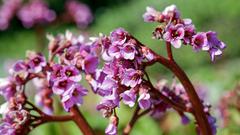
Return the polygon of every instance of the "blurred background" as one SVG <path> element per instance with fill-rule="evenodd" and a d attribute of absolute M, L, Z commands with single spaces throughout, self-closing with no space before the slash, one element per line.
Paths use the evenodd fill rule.
<path fill-rule="evenodd" d="M 103 0 L 78 0 L 88 5 L 93 15 L 88 24 L 81 24 L 77 26 L 75 22 L 61 20 L 57 22 L 51 22 L 50 24 L 36 25 L 30 28 L 25 26 L 15 15 L 11 20 L 7 29 L 0 30 L 0 76 L 3 77 L 7 76 L 9 66 L 13 61 L 25 58 L 25 50 L 35 50 L 47 53 L 47 40 L 44 35 L 47 33 L 55 34 L 64 33 L 67 29 L 75 33 L 80 33 L 91 36 L 96 36 L 100 33 L 109 34 L 114 28 L 123 27 L 142 42 L 159 53 L 165 55 L 165 47 L 163 43 L 157 40 L 152 39 L 152 32 L 157 24 L 152 24 L 144 23 L 142 15 L 145 11 L 146 6 L 152 6 L 161 11 L 167 6 L 171 4 L 176 4 L 183 18 L 191 18 L 198 31 L 205 31 L 212 30 L 217 32 L 220 39 L 226 43 L 227 47 L 224 52 L 223 56 L 212 63 L 208 54 L 203 52 L 198 53 L 194 53 L 191 47 L 183 47 L 177 50 L 173 49 L 175 59 L 187 73 L 192 81 L 196 84 L 204 86 L 208 96 L 207 100 L 213 105 L 213 110 L 218 110 L 219 99 L 227 91 L 233 89 L 240 79 L 240 48 L 239 44 L 240 40 L 240 0 Z M 182 125 L 180 119 L 176 113 L 170 111 L 163 119 L 155 120 L 148 116 L 141 118 L 131 134 L 135 135 L 192 135 L 196 134 L 193 122 L 185 126 Z M 97 103 L 94 98 L 89 96 L 85 98 L 85 103 L 81 108 L 90 124 L 102 135 L 108 123 L 107 119 L 101 117 L 101 113 L 96 111 L 95 107 Z M 75 124 L 71 122 L 65 123 L 56 123 L 46 124 L 32 131 L 30 135 L 51 135 L 55 134 L 62 135 L 80 135 L 81 133 L 78 129 Z M 218 119 L 218 135 L 240 135 L 240 113 L 232 109 L 231 114 L 230 124 L 222 129 L 218 111 L 212 111 Z M 148 69 L 154 83 L 159 79 L 164 78 L 171 78 L 172 74 L 168 72 L 162 65 L 155 65 Z M 65 0 L 45 0 L 49 7 L 55 11 L 57 16 L 66 10 Z M 133 111 L 127 107 L 123 105 L 118 112 L 120 116 L 120 124 L 119 129 L 122 129 L 129 119 Z M 61 108 L 56 111 L 57 115 L 62 113 Z M 2 4 L 5 2 L 0 2 Z"/>

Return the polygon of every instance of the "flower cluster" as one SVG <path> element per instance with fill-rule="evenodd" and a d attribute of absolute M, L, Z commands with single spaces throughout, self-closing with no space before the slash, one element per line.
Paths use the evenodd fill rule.
<path fill-rule="evenodd" d="M 102 57 L 105 62 L 102 68 L 98 69 L 92 76 L 89 76 L 88 80 L 91 85 L 94 92 L 103 97 L 102 101 L 100 103 L 97 107 L 97 109 L 102 111 L 104 116 L 107 117 L 111 116 L 115 108 L 119 106 L 121 99 L 123 103 L 131 107 L 133 107 L 137 101 L 141 109 L 147 109 L 151 106 L 149 90 L 150 89 L 146 84 L 143 77 L 144 77 L 143 62 L 148 61 L 154 59 L 154 54 L 152 54 L 150 50 L 146 51 L 144 47 L 139 44 L 131 35 L 122 28 L 119 28 L 111 32 L 110 36 L 105 36 L 101 35 L 100 37 L 96 39 L 92 46 L 99 46 L 99 51 Z M 106 130 L 106 132 L 110 130 L 109 128 L 112 127 L 110 122 L 109 126 Z"/>
<path fill-rule="evenodd" d="M 92 37 L 87 39 L 81 35 L 77 37 L 68 31 L 64 34 L 56 35 L 58 36 L 47 35 L 49 42 L 48 48 L 49 52 L 49 56 L 47 60 L 42 54 L 28 50 L 26 59 L 17 61 L 9 71 L 10 76 L 0 80 L 0 94 L 6 99 L 7 103 L 1 106 L 0 112 L 4 115 L 0 127 L 0 133 L 10 135 L 27 134 L 32 128 L 55 119 L 57 121 L 74 120 L 77 125 L 86 133 L 91 132 L 89 125 L 85 122 L 83 117 L 81 121 L 75 117 L 82 117 L 76 106 L 83 104 L 83 98 L 87 95 L 88 91 L 81 83 L 82 79 L 86 79 L 95 94 L 102 98 L 96 109 L 103 112 L 103 116 L 110 118 L 109 124 L 105 130 L 105 134 L 110 135 L 116 135 L 118 132 L 118 118 L 116 109 L 120 108 L 121 101 L 126 105 L 132 108 L 137 105 L 136 110 L 132 119 L 124 132 L 129 133 L 135 121 L 141 116 L 150 112 L 152 116 L 156 117 L 161 115 L 171 108 L 175 110 L 180 116 L 183 124 L 189 123 L 189 119 L 185 113 L 192 113 L 197 119 L 197 116 L 204 117 L 205 121 L 196 121 L 196 126 L 200 135 L 203 131 L 209 133 L 216 134 L 216 119 L 210 113 L 211 106 L 204 102 L 204 93 L 195 94 L 194 89 L 186 86 L 193 86 L 186 75 L 173 59 L 168 59 L 158 54 L 143 44 L 122 28 L 118 28 L 111 32 L 109 36 L 101 34 L 97 37 Z M 190 44 L 196 51 L 201 50 L 209 51 L 213 61 L 215 55 L 219 55 L 222 50 L 225 46 L 224 43 L 217 39 L 216 33 L 211 31 L 207 32 L 196 33 L 194 27 L 189 19 L 180 19 L 180 14 L 175 6 L 169 6 L 161 13 L 149 7 L 144 15 L 145 22 L 158 22 L 162 24 L 154 32 L 155 37 L 162 39 L 169 43 L 178 49 L 182 44 Z M 170 88 L 164 81 L 157 82 L 157 86 L 153 85 L 146 71 L 146 67 L 154 64 L 159 63 L 170 69 L 179 79 L 182 84 L 178 84 L 174 81 Z M 52 116 L 54 111 L 52 94 L 58 95 L 65 111 L 71 112 L 71 115 L 62 117 Z M 33 81 L 37 90 L 35 97 L 36 104 L 41 108 L 35 107 L 27 98 L 25 86 L 29 81 Z M 76 7 L 82 7 L 74 1 L 69 1 L 69 7 L 75 11 L 70 14 L 79 12 Z M 211 131 L 204 129 L 203 124 L 209 124 Z M 41 14 L 33 20 L 44 19 L 40 16 L 46 13 Z M 40 116 L 35 116 L 31 111 L 37 112 Z M 39 10 L 47 9 L 44 4 Z M 104 64 L 99 64 L 101 59 Z M 201 110 L 195 111 L 200 108 Z"/>
<path fill-rule="evenodd" d="M 192 20 L 187 18 L 188 19 L 181 19 L 180 17 L 180 13 L 174 4 L 170 6 L 166 7 L 164 11 L 162 12 L 157 11 L 153 8 L 152 7 L 148 7 L 146 8 L 146 12 L 143 16 L 145 22 L 157 22 L 161 25 L 157 27 L 153 33 L 154 37 L 158 39 L 161 39 L 169 43 L 176 48 L 180 48 L 182 44 L 187 45 L 191 45 L 195 51 L 207 51 L 210 55 L 212 61 L 214 61 L 215 56 L 221 55 L 223 50 L 226 46 L 223 42 L 218 39 L 217 36 L 216 32 L 211 31 L 205 32 L 196 32 L 195 26 L 192 24 Z"/>
<path fill-rule="evenodd" d="M 191 108 L 193 108 L 188 96 L 182 84 L 177 83 L 174 81 L 171 86 L 172 87 L 167 86 L 167 81 L 165 80 L 161 80 L 157 83 L 157 87 L 160 92 L 164 95 L 177 103 L 181 103 L 188 109 L 186 110 L 191 110 Z M 203 103 L 202 103 L 204 107 L 204 111 L 208 119 L 208 121 L 211 127 L 212 133 L 215 135 L 216 133 L 217 128 L 216 123 L 216 118 L 212 117 L 210 113 L 210 109 L 211 107 L 209 103 L 204 103 L 203 100 L 206 97 L 200 96 L 207 92 L 200 87 L 199 86 L 196 90 Z M 157 117 L 162 116 L 163 113 L 167 111 L 165 110 L 172 108 L 167 104 L 165 103 L 160 99 L 154 101 L 155 105 L 155 106 L 153 110 L 152 111 L 152 116 Z M 183 112 L 178 111 L 179 115 L 181 116 L 181 120 L 183 124 L 188 124 L 190 120 L 189 119 Z M 201 134 L 198 128 L 197 130 L 199 134 Z M 199 126 L 197 125 L 196 125 L 197 127 Z M 156 102 L 157 101 L 159 102 Z"/>
<path fill-rule="evenodd" d="M 30 130 L 30 126 L 29 128 L 30 122 L 30 115 L 29 111 L 25 110 L 23 106 L 24 105 L 25 97 L 24 98 L 22 94 L 17 94 L 17 96 L 12 98 L 7 102 L 1 106 L 0 111 L 0 112 L 2 115 L 2 120 L 1 118 L 2 123 L 0 125 L 0 134 L 5 135 L 11 135 L 24 134 L 29 132 Z"/>
<path fill-rule="evenodd" d="M 6 30 L 8 28 L 10 21 L 14 16 L 16 11 L 20 6 L 22 0 L 4 0 L 1 6 L 0 7 L 0 30 Z"/>
<path fill-rule="evenodd" d="M 93 16 L 91 12 L 91 11 L 88 6 L 75 0 L 71 0 L 66 3 L 66 8 L 67 14 L 71 16 L 72 20 L 76 23 L 78 27 L 83 28 L 87 27 L 92 21 L 93 20 Z"/>
<path fill-rule="evenodd" d="M 92 41 L 84 42 L 84 36 L 75 37 L 71 32 L 66 32 L 66 35 L 60 35 L 55 37 L 49 36 L 50 41 L 49 46 L 50 53 L 58 55 L 59 60 L 59 64 L 50 64 L 51 69 L 49 73 L 49 83 L 52 88 L 54 94 L 60 95 L 64 108 L 68 111 L 73 105 L 78 104 L 82 104 L 83 100 L 82 97 L 87 94 L 87 90 L 83 86 L 79 84 L 82 78 L 81 73 L 87 74 L 85 76 L 90 76 L 95 73 L 99 63 L 98 53 L 95 46 L 91 46 Z"/>
<path fill-rule="evenodd" d="M 39 0 L 34 0 L 22 6 L 20 10 L 18 12 L 18 16 L 20 20 L 21 20 L 24 27 L 28 28 L 32 27 L 37 24 L 46 24 L 51 22 L 55 20 L 56 16 L 56 14 L 53 10 L 49 9 L 46 3 L 43 2 L 45 1 Z"/>
<path fill-rule="evenodd" d="M 37 25 L 44 25 L 52 23 L 53 21 L 70 22 L 74 22 L 76 23 L 78 27 L 83 28 L 87 27 L 92 21 L 93 20 L 93 16 L 91 11 L 89 7 L 86 5 L 75 0 L 71 0 L 66 2 L 65 5 L 66 9 L 63 13 L 58 16 L 54 10 L 49 8 L 47 4 L 44 0 L 30 0 L 26 1 L 20 0 L 4 0 L 2 5 L 0 7 L 0 30 L 5 30 L 9 27 L 11 19 L 12 20 L 16 15 L 20 21 L 21 21 L 23 26 L 26 28 L 31 28 Z"/>

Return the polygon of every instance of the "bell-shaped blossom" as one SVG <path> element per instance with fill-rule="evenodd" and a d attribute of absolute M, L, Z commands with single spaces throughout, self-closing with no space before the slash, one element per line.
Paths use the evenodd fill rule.
<path fill-rule="evenodd" d="M 189 19 L 187 22 L 185 19 L 184 24 L 184 29 L 185 33 L 184 34 L 183 43 L 187 45 L 188 44 L 190 44 L 193 36 L 194 35 L 196 34 L 195 30 L 195 26 L 194 25 L 190 23 L 191 21 L 189 23 Z"/>
<path fill-rule="evenodd" d="M 129 107 L 133 107 L 135 105 L 136 97 L 136 93 L 133 92 L 135 91 L 129 90 L 126 91 L 120 94 L 121 98 L 122 96 L 123 103 L 129 106 Z"/>
<path fill-rule="evenodd" d="M 102 96 L 105 96 L 110 95 L 114 92 L 112 91 L 117 88 L 117 82 L 112 78 L 108 76 L 107 75 L 99 87 L 97 91 L 98 94 Z"/>
<path fill-rule="evenodd" d="M 52 81 L 54 81 L 63 77 L 62 70 L 63 70 L 63 66 L 59 64 L 54 64 L 52 67 L 52 69 L 49 80 Z"/>
<path fill-rule="evenodd" d="M 181 123 L 185 125 L 189 124 L 190 120 L 187 116 L 183 114 L 182 116 L 181 114 Z"/>
<path fill-rule="evenodd" d="M 132 69 L 126 69 L 122 77 L 121 85 L 122 84 L 124 84 L 126 86 L 134 87 L 142 82 L 142 75 L 143 75 L 142 71 L 138 70 L 135 70 L 131 68 Z"/>
<path fill-rule="evenodd" d="M 29 58 L 27 65 L 28 63 L 29 69 L 29 71 L 34 73 L 38 73 L 38 72 L 42 71 L 42 70 L 46 65 L 47 64 L 46 61 L 45 57 L 41 54 L 36 53 L 31 51 L 30 50 L 27 54 L 28 60 Z"/>
<path fill-rule="evenodd" d="M 128 33 L 122 28 L 119 28 L 111 32 L 110 37 L 111 41 L 113 45 L 122 45 L 126 42 Z"/>
<path fill-rule="evenodd" d="M 193 36 L 192 40 L 192 44 L 193 48 L 195 51 L 204 50 L 209 50 L 209 47 L 207 39 L 206 33 L 202 32 L 198 33 L 197 34 Z"/>
<path fill-rule="evenodd" d="M 87 95 L 87 91 L 88 93 L 87 89 L 86 89 L 82 86 L 79 84 L 76 84 L 72 85 L 72 87 L 65 91 L 62 95 L 61 101 L 63 104 L 64 109 L 67 111 L 69 111 L 69 109 L 75 105 L 79 105 L 83 104 L 83 96 Z"/>
<path fill-rule="evenodd" d="M 146 109 L 150 108 L 151 104 L 150 98 L 150 94 L 148 93 L 144 93 L 140 94 L 140 95 L 138 99 L 138 103 L 140 108 L 142 109 Z"/>
<path fill-rule="evenodd" d="M 185 31 L 184 33 L 184 28 L 182 24 L 173 25 L 171 24 L 166 30 L 166 31 L 163 36 L 164 40 L 166 40 L 166 41 L 171 43 L 175 48 L 180 48 L 182 43 L 182 41 L 181 41 L 184 37 Z"/>
<path fill-rule="evenodd" d="M 209 32 L 206 32 L 207 39 L 209 48 L 209 53 L 211 57 L 211 60 L 214 61 L 215 56 L 221 55 L 222 54 L 222 50 L 226 48 L 226 47 L 225 43 L 224 43 L 217 38 L 217 33 L 212 31 L 207 31 Z"/>
<path fill-rule="evenodd" d="M 105 130 L 105 134 L 108 135 L 117 135 L 117 126 L 115 124 L 111 123 L 110 123 Z"/>
<path fill-rule="evenodd" d="M 113 45 L 109 47 L 108 52 L 107 52 L 109 56 L 113 58 L 117 58 L 117 59 L 121 57 L 121 46 L 119 45 Z"/>
<path fill-rule="evenodd" d="M 66 91 L 70 89 L 73 84 L 73 81 L 70 80 L 66 77 L 64 77 L 54 82 L 52 89 L 55 94 L 60 95 L 64 93 Z"/>
<path fill-rule="evenodd" d="M 82 76 L 81 75 L 78 69 L 74 66 L 64 66 L 62 70 L 63 77 L 64 76 L 68 78 L 68 79 L 72 81 L 77 82 L 81 81 Z"/>
<path fill-rule="evenodd" d="M 153 7 L 146 7 L 146 11 L 143 15 L 144 21 L 147 22 L 155 22 L 160 21 L 164 18 L 163 17 L 160 12 L 156 11 Z"/>
<path fill-rule="evenodd" d="M 10 123 L 4 122 L 0 124 L 0 134 L 3 135 L 16 135 L 16 130 Z"/>
<path fill-rule="evenodd" d="M 28 69 L 29 71 L 29 67 L 24 61 L 20 60 L 18 61 L 17 61 L 9 71 L 11 75 L 13 75 L 15 81 L 19 84 L 21 84 L 25 81 L 29 74 Z"/>
<path fill-rule="evenodd" d="M 132 59 L 134 59 L 137 52 L 135 48 L 135 45 L 130 43 L 125 43 L 122 50 L 122 54 L 124 59 L 134 60 Z"/>
<path fill-rule="evenodd" d="M 16 92 L 17 92 L 16 87 L 16 85 L 12 82 L 11 78 L 3 78 L 5 79 L 0 79 L 0 95 L 2 95 L 5 99 L 6 100 L 8 101 L 12 96 L 13 98 Z"/>
<path fill-rule="evenodd" d="M 76 57 L 77 53 L 79 50 L 79 46 L 75 45 L 72 46 L 66 49 L 65 53 L 62 55 L 61 54 L 61 59 L 65 64 L 70 65 L 75 65 L 77 61 Z"/>
<path fill-rule="evenodd" d="M 171 6 L 167 6 L 162 13 L 166 18 L 174 20 L 175 19 L 179 19 L 180 17 L 180 13 L 177 8 L 176 5 L 169 5 Z"/>
<path fill-rule="evenodd" d="M 85 58 L 82 65 L 83 70 L 88 74 L 94 73 L 96 70 L 98 66 L 99 62 L 99 61 L 98 57 L 90 55 L 89 55 L 86 57 Z"/>

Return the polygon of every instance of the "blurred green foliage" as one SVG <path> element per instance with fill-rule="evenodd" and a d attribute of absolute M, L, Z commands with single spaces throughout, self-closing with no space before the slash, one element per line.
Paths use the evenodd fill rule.
<path fill-rule="evenodd" d="M 198 31 L 203 31 L 212 30 L 218 32 L 219 36 L 227 45 L 224 55 L 214 63 L 211 62 L 207 53 L 194 53 L 190 47 L 183 47 L 177 50 L 173 49 L 176 60 L 187 72 L 193 82 L 204 84 L 209 88 L 209 101 L 215 105 L 224 91 L 232 88 L 237 84 L 240 79 L 240 48 L 239 44 L 240 34 L 240 0 L 116 0 L 85 0 L 85 2 L 90 5 L 95 15 L 95 22 L 87 29 L 83 33 L 92 33 L 89 35 L 96 36 L 100 32 L 107 34 L 114 29 L 121 26 L 131 33 L 142 42 L 152 48 L 159 53 L 165 55 L 165 48 L 163 42 L 153 40 L 151 34 L 154 28 L 158 24 L 148 24 L 143 22 L 142 15 L 145 11 L 145 6 L 152 6 L 162 11 L 166 5 L 176 4 L 180 11 L 183 17 L 192 19 Z M 3 69 L 3 65 L 6 60 L 13 59 L 19 59 L 24 58 L 25 52 L 27 50 L 37 49 L 38 40 L 34 29 L 23 29 L 18 21 L 14 19 L 13 26 L 8 30 L 0 33 L 0 52 L 1 68 L 0 72 L 1 76 L 8 75 Z M 33 135 L 50 135 L 54 134 L 63 135 L 74 134 L 82 134 L 72 122 L 67 123 L 47 124 L 38 128 L 31 133 Z M 108 121 L 101 117 L 100 113 L 95 111 L 96 101 L 92 100 L 96 98 L 87 98 L 87 105 L 81 107 L 89 123 L 102 135 Z M 148 116 L 140 120 L 133 130 L 133 135 L 155 135 L 163 133 L 159 127 L 159 122 L 155 121 Z M 193 123 L 187 126 L 181 126 L 179 118 L 171 113 L 171 117 L 169 126 L 173 126 L 170 135 L 191 135 L 195 134 L 194 125 Z M 233 111 L 234 124 L 224 129 L 219 129 L 218 135 L 236 135 L 240 133 L 239 125 L 240 121 L 240 117 L 238 113 Z M 155 83 L 160 78 L 171 78 L 171 74 L 160 65 L 156 65 L 148 69 L 152 79 Z M 62 25 L 57 25 L 44 28 L 46 32 L 56 34 L 60 32 L 64 32 L 68 29 L 77 33 L 83 30 L 78 29 L 73 25 L 66 24 Z M 126 124 L 132 113 L 128 107 L 124 107 L 119 111 L 120 119 L 120 130 Z M 49 0 L 50 7 L 59 12 L 63 11 L 63 7 L 64 0 Z M 47 45 L 47 40 L 44 41 Z M 46 52 L 46 47 L 44 51 Z"/>

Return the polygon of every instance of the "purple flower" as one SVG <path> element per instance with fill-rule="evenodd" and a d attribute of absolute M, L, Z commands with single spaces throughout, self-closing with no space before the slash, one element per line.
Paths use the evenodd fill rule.
<path fill-rule="evenodd" d="M 126 69 L 122 77 L 121 85 L 122 84 L 124 84 L 126 86 L 134 87 L 142 82 L 142 75 L 143 75 L 142 71 L 138 70 L 135 70 L 131 68 L 130 69 Z"/>
<path fill-rule="evenodd" d="M 102 96 L 105 96 L 110 95 L 114 92 L 112 91 L 117 88 L 117 82 L 112 78 L 108 76 L 106 76 L 104 80 L 99 87 L 97 91 L 98 94 Z"/>
<path fill-rule="evenodd" d="M 55 20 L 56 16 L 56 13 L 52 10 L 49 9 L 46 3 L 45 3 L 41 0 L 34 0 L 28 3 L 23 6 L 22 7 L 18 12 L 18 18 L 21 20 L 24 27 L 28 28 L 32 27 L 37 24 L 44 24 L 49 23 Z"/>
<path fill-rule="evenodd" d="M 3 78 L 5 79 L 0 79 L 0 95 L 2 95 L 5 99 L 5 100 L 9 101 L 10 98 L 15 96 L 16 91 L 17 92 L 15 84 L 14 84 L 10 78 Z"/>
<path fill-rule="evenodd" d="M 181 41 L 184 37 L 184 28 L 182 24 L 172 25 L 172 24 L 166 29 L 166 33 L 164 33 L 163 37 L 166 41 L 171 43 L 175 48 L 180 48 L 182 43 L 182 41 Z"/>
<path fill-rule="evenodd" d="M 115 29 L 115 30 L 111 32 L 110 38 L 113 45 L 122 45 L 126 42 L 128 33 L 122 28 L 117 28 L 119 29 Z"/>
<path fill-rule="evenodd" d="M 46 65 L 47 64 L 46 61 L 45 57 L 41 54 L 40 54 L 33 52 L 28 52 L 28 54 L 27 54 L 29 59 L 28 63 L 29 67 L 29 71 L 35 73 L 41 72 L 42 70 Z"/>
<path fill-rule="evenodd" d="M 103 72 L 109 76 L 113 76 L 117 75 L 118 71 L 118 67 L 112 62 L 108 63 L 105 63 L 103 68 Z"/>
<path fill-rule="evenodd" d="M 170 19 L 174 20 L 175 19 L 179 19 L 180 17 L 180 13 L 177 8 L 176 5 L 171 5 L 167 7 L 166 7 L 162 13 L 164 16 L 170 20 Z"/>
<path fill-rule="evenodd" d="M 80 105 L 83 103 L 83 96 L 87 95 L 87 91 L 88 93 L 87 89 L 86 89 L 82 86 L 78 84 L 74 84 L 73 86 L 72 84 L 72 87 L 63 93 L 62 96 L 61 103 L 62 101 L 65 110 L 68 111 L 69 111 L 69 109 L 75 105 L 75 104 Z"/>
<path fill-rule="evenodd" d="M 77 61 L 76 56 L 76 55 L 79 50 L 79 46 L 75 45 L 72 46 L 67 49 L 66 50 L 66 51 L 61 57 L 65 64 L 66 63 L 68 65 L 75 65 Z"/>
<path fill-rule="evenodd" d="M 200 32 L 201 33 L 197 33 L 197 34 L 193 36 L 192 40 L 192 44 L 193 48 L 195 51 L 204 50 L 209 50 L 209 45 L 208 45 L 206 33 Z"/>
<path fill-rule="evenodd" d="M 66 77 L 64 77 L 54 82 L 52 89 L 55 94 L 60 95 L 64 93 L 66 91 L 70 89 L 73 83 L 73 82 Z"/>
<path fill-rule="evenodd" d="M 52 72 L 51 70 L 50 79 L 49 77 L 50 81 L 54 81 L 61 78 L 62 76 L 63 78 L 62 74 L 63 76 L 62 72 L 63 66 L 59 64 L 54 64 L 52 67 Z"/>
<path fill-rule="evenodd" d="M 14 17 L 15 13 L 17 10 L 21 5 L 22 0 L 3 0 L 0 6 L 0 30 L 6 30 L 9 26 L 11 19 Z"/>
<path fill-rule="evenodd" d="M 13 67 L 9 70 L 10 74 L 14 76 L 14 80 L 19 84 L 22 84 L 26 79 L 28 77 L 29 73 L 28 71 L 29 67 L 24 61 L 20 60 L 16 62 Z"/>
<path fill-rule="evenodd" d="M 14 127 L 10 124 L 6 122 L 4 122 L 0 124 L 0 134 L 3 135 L 16 135 L 16 132 L 14 131 L 16 131 Z"/>
<path fill-rule="evenodd" d="M 112 113 L 114 108 L 118 106 L 115 102 L 116 101 L 105 99 L 104 99 L 99 103 L 101 104 L 98 104 L 96 108 L 98 111 L 102 111 L 103 112 L 103 116 L 106 117 L 112 116 L 111 115 Z"/>
<path fill-rule="evenodd" d="M 136 93 L 135 95 L 134 91 L 130 90 L 128 90 L 120 94 L 121 98 L 122 96 L 123 103 L 129 106 L 129 107 L 133 107 L 135 103 L 136 99 Z"/>
<path fill-rule="evenodd" d="M 121 57 L 121 47 L 118 45 L 114 45 L 110 46 L 107 52 L 108 53 L 110 57 L 115 58 L 113 57 L 117 58 L 117 59 Z"/>
<path fill-rule="evenodd" d="M 126 59 L 133 60 L 135 57 L 135 55 L 137 52 L 135 48 L 135 45 L 130 43 L 125 43 L 122 50 L 122 55 L 124 59 Z"/>
<path fill-rule="evenodd" d="M 111 123 L 110 123 L 105 130 L 105 134 L 108 135 L 117 135 L 117 126 L 115 124 Z"/>
<path fill-rule="evenodd" d="M 226 47 L 225 43 L 224 43 L 217 38 L 217 33 L 212 31 L 207 31 L 209 32 L 206 32 L 207 39 L 209 48 L 209 53 L 211 57 L 211 60 L 214 61 L 214 57 L 222 54 L 222 50 L 226 48 Z"/>
<path fill-rule="evenodd" d="M 67 2 L 65 8 L 66 6 L 66 10 L 68 14 L 77 25 L 78 27 L 83 28 L 87 27 L 93 20 L 93 16 L 91 11 L 89 7 L 87 5 L 80 2 L 76 0 L 71 0 Z"/>
<path fill-rule="evenodd" d="M 190 22 L 186 22 L 186 21 L 185 19 L 184 27 L 184 31 L 185 31 L 183 40 L 184 42 L 184 44 L 190 44 L 192 39 L 192 36 L 195 35 L 196 31 L 195 33 L 195 26 L 191 24 L 186 24 Z"/>
<path fill-rule="evenodd" d="M 80 73 L 78 69 L 74 66 L 65 66 L 64 68 L 63 66 L 62 72 L 63 76 L 65 76 L 70 80 L 75 82 L 79 82 L 81 79 L 82 78 Z"/>
<path fill-rule="evenodd" d="M 163 17 L 160 12 L 156 11 L 154 8 L 150 7 L 146 7 L 146 11 L 143 15 L 144 21 L 147 22 L 155 22 L 160 21 L 161 22 L 163 18 Z"/>
<path fill-rule="evenodd" d="M 151 104 L 150 99 L 150 94 L 148 93 L 144 93 L 140 94 L 140 95 L 138 99 L 138 103 L 140 108 L 142 109 L 146 109 L 150 108 Z"/>
<path fill-rule="evenodd" d="M 91 74 L 95 72 L 98 66 L 99 62 L 98 57 L 90 55 L 89 55 L 84 59 L 82 67 L 84 71 L 88 74 Z"/>
<path fill-rule="evenodd" d="M 210 114 L 208 117 L 208 121 L 211 127 L 211 128 L 213 135 L 216 135 L 217 131 L 216 120 L 217 119 L 212 116 Z"/>
<path fill-rule="evenodd" d="M 190 120 L 187 116 L 183 114 L 182 116 L 181 114 L 181 123 L 185 125 L 189 124 Z"/>

